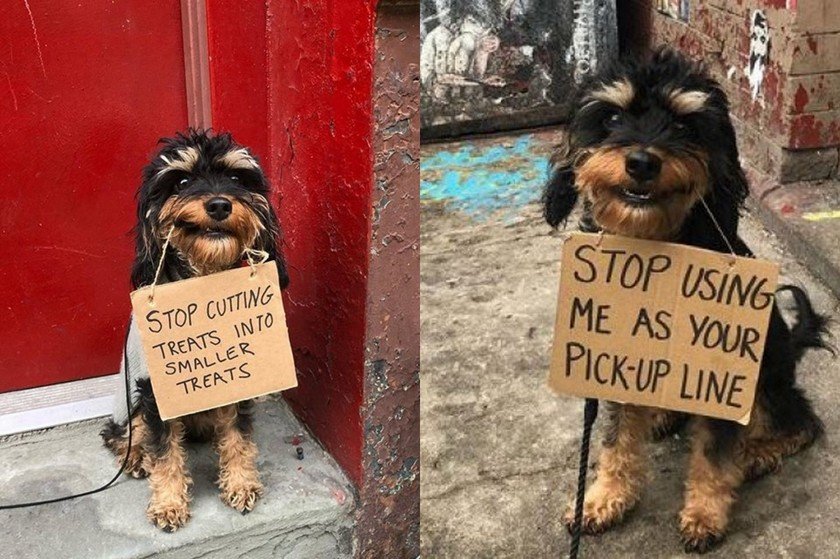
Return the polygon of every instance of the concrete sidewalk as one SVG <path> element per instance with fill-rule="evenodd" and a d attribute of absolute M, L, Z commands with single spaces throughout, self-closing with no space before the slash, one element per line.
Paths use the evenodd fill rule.
<path fill-rule="evenodd" d="M 255 435 L 260 454 L 258 464 L 267 493 L 253 512 L 244 516 L 224 505 L 213 482 L 217 474 L 216 457 L 209 445 L 190 445 L 190 470 L 194 478 L 192 516 L 187 526 L 172 535 L 153 528 L 144 515 L 149 496 L 149 482 L 123 476 L 115 486 L 104 492 L 67 502 L 27 509 L 0 511 L 0 559 L 135 559 L 153 557 L 161 559 L 247 559 L 351 557 L 354 498 L 351 486 L 336 464 L 314 441 L 303 438 L 304 460 L 297 460 L 295 446 L 284 441 L 306 430 L 279 397 L 256 405 Z M 0 441 L 0 503 L 7 504 L 43 499 L 83 491 L 102 485 L 117 471 L 114 459 L 97 437 L 103 421 L 91 421 Z"/>
<path fill-rule="evenodd" d="M 545 387 L 557 291 L 561 234 L 551 233 L 533 202 L 539 195 L 538 187 L 525 193 L 499 193 L 506 200 L 525 200 L 516 206 L 486 202 L 478 212 L 472 202 L 434 195 L 434 184 L 425 184 L 421 266 L 422 364 L 421 480 L 422 555 L 436 558 L 536 558 L 564 556 L 568 551 L 568 534 L 559 520 L 575 488 L 582 406 L 580 399 L 553 397 Z M 836 434 L 840 425 L 840 364 L 825 352 L 807 354 L 799 376 L 827 427 L 827 436 L 811 449 L 785 462 L 781 472 L 742 488 L 725 544 L 709 557 L 840 557 L 840 539 L 834 537 L 840 517 L 840 466 Z M 681 506 L 687 447 L 685 439 L 674 437 L 652 447 L 652 478 L 639 506 L 622 525 L 597 538 L 584 538 L 582 558 L 684 558 L 675 519 Z M 781 262 L 784 280 L 805 286 L 819 311 L 836 316 L 840 310 L 838 299 L 752 214 L 742 221 L 741 234 L 759 256 Z M 486 146 L 516 145 L 517 137 L 487 138 L 471 146 L 470 157 L 480 157 Z M 428 151 L 458 152 L 469 148 L 462 144 L 424 146 L 424 163 Z M 496 164 L 499 172 L 514 173 L 501 154 Z M 840 325 L 833 323 L 832 332 L 840 341 Z M 546 163 L 536 154 L 529 163 L 537 165 Z M 536 146 L 529 153 L 543 153 Z M 467 165 L 459 173 L 469 175 Z"/>

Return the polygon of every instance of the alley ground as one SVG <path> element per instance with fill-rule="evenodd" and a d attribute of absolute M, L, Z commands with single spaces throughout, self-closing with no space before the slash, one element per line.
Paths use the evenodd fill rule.
<path fill-rule="evenodd" d="M 421 376 L 421 433 L 422 555 L 431 558 L 524 558 L 561 557 L 568 552 L 568 535 L 559 520 L 575 484 L 582 405 L 579 399 L 554 397 L 545 387 L 558 283 L 558 264 L 563 233 L 551 233 L 535 203 L 555 131 L 535 133 L 451 144 L 431 144 L 423 147 L 421 293 L 422 337 Z M 840 557 L 840 541 L 835 537 L 840 520 L 840 456 L 837 449 L 840 424 L 840 363 L 825 352 L 810 352 L 801 367 L 800 378 L 827 426 L 827 435 L 819 444 L 787 462 L 779 473 L 742 488 L 726 543 L 709 557 L 756 557 L 787 558 Z M 684 558 L 675 521 L 680 507 L 687 446 L 684 439 L 676 437 L 652 446 L 652 478 L 641 503 L 624 524 L 602 536 L 583 539 L 582 558 Z M 806 287 L 818 310 L 838 317 L 838 299 L 789 253 L 788 248 L 749 213 L 742 221 L 741 234 L 760 257 L 781 262 L 783 279 Z M 840 326 L 835 322 L 831 331 L 840 341 Z"/>

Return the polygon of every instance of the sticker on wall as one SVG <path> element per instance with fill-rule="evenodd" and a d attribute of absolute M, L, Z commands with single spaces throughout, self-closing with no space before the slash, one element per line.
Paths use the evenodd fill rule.
<path fill-rule="evenodd" d="M 657 9 L 659 12 L 684 22 L 689 22 L 690 0 L 657 0 Z"/>
<path fill-rule="evenodd" d="M 762 10 L 754 10 L 752 17 L 752 21 L 750 35 L 750 48 L 749 65 L 747 69 L 747 74 L 750 86 L 751 94 L 753 101 L 757 100 L 760 94 L 765 72 L 769 57 L 770 41 L 769 25 L 766 16 Z"/>

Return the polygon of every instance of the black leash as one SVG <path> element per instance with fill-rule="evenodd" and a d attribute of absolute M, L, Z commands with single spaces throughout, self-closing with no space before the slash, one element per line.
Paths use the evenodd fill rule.
<path fill-rule="evenodd" d="M 126 469 L 129 459 L 131 451 L 132 436 L 131 415 L 131 399 L 128 360 L 128 337 L 130 329 L 130 323 L 126 329 L 126 334 L 124 348 L 124 370 L 126 395 L 128 439 L 127 441 L 128 445 L 124 459 L 120 468 L 116 475 L 106 484 L 98 488 L 77 494 L 39 501 L 15 504 L 11 505 L 0 505 L 0 510 L 5 510 L 18 509 L 39 506 L 66 501 L 90 495 L 103 491 L 111 487 L 120 477 Z"/>
<path fill-rule="evenodd" d="M 574 520 L 569 557 L 571 559 L 577 559 L 579 550 L 581 536 L 584 502 L 591 436 L 592 429 L 597 417 L 599 400 L 588 397 L 585 401 L 583 430 L 581 443 L 578 481 L 574 515 Z"/>

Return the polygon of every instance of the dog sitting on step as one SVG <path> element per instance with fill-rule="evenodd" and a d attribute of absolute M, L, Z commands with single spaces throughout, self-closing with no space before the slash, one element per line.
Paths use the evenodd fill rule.
<path fill-rule="evenodd" d="M 158 284 L 214 273 L 240 266 L 246 249 L 264 250 L 277 264 L 282 289 L 289 285 L 284 262 L 277 247 L 278 221 L 269 199 L 269 187 L 258 162 L 248 149 L 236 144 L 229 134 L 214 135 L 204 131 L 191 130 L 162 141 L 162 147 L 144 171 L 144 181 L 139 191 L 136 232 L 136 253 L 131 279 L 135 289 L 152 284 L 159 264 L 163 260 Z M 243 514 L 252 511 L 263 490 L 256 466 L 257 448 L 252 439 L 251 403 L 243 402 L 168 421 L 160 419 L 136 327 L 132 321 L 128 335 L 127 358 L 130 381 L 132 408 L 126 416 L 124 378 L 119 382 L 123 393 L 117 396 L 114 416 L 101 433 L 106 446 L 115 453 L 121 465 L 129 452 L 126 472 L 137 478 L 149 477 L 152 493 L 146 515 L 154 525 L 166 531 L 175 531 L 188 521 L 191 479 L 186 466 L 185 440 L 212 441 L 219 456 L 219 484 L 222 501 Z M 127 421 L 132 427 L 132 448 L 128 448 Z M 169 249 L 162 256 L 163 246 L 171 230 Z"/>
<path fill-rule="evenodd" d="M 553 228 L 564 222 L 580 199 L 583 205 L 582 230 L 679 243 L 721 252 L 750 256 L 751 252 L 737 234 L 739 213 L 749 189 L 740 162 L 727 99 L 720 86 L 700 66 L 665 48 L 654 53 L 648 61 L 631 63 L 615 69 L 587 88 L 576 108 L 565 144 L 553 155 L 551 176 L 544 193 L 545 217 Z M 807 347 L 831 349 L 824 339 L 826 318 L 815 313 L 805 292 L 794 286 L 780 288 L 792 294 L 798 310 L 797 322 L 790 329 L 774 304 L 758 382 L 755 405 L 749 425 L 697 416 L 688 417 L 692 434 L 688 477 L 679 526 L 686 552 L 705 552 L 723 539 L 738 485 L 778 469 L 782 459 L 810 445 L 822 433 L 822 425 L 795 379 L 795 368 Z M 585 494 L 582 532 L 596 535 L 616 524 L 636 505 L 646 478 L 645 440 L 652 434 L 662 434 L 685 422 L 686 415 L 648 408 L 610 403 L 607 408 L 607 425 L 595 481 Z M 574 520 L 571 508 L 564 520 L 570 526 Z"/>

